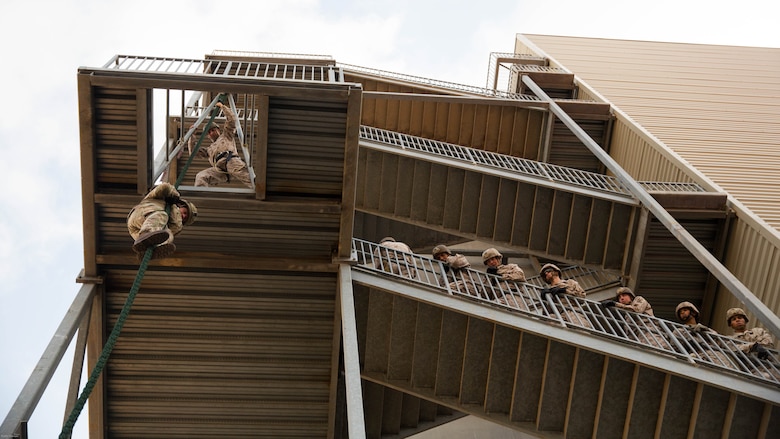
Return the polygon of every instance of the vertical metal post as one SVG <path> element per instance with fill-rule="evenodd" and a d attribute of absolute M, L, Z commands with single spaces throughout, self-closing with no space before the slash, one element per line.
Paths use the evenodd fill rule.
<path fill-rule="evenodd" d="M 339 267 L 339 289 L 341 300 L 341 316 L 343 343 L 345 376 L 347 407 L 348 433 L 350 439 L 364 439 L 366 436 L 361 384 L 355 310 L 350 264 L 342 263 Z"/>
<path fill-rule="evenodd" d="M 78 329 L 78 334 L 76 344 L 74 351 L 74 357 L 71 372 L 71 378 L 66 403 L 63 424 L 66 422 L 71 412 L 75 406 L 79 395 L 80 387 L 80 380 L 83 368 L 87 342 L 88 330 L 90 322 L 92 301 L 90 301 L 86 314 L 82 319 L 81 323 Z"/>

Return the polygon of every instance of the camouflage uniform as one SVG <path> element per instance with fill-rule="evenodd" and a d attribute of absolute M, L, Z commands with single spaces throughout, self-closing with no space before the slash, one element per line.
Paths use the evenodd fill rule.
<path fill-rule="evenodd" d="M 565 288 L 567 294 L 582 298 L 586 297 L 586 294 L 582 288 L 576 280 L 570 279 L 560 280 L 555 283 L 550 285 L 551 288 L 558 288 L 560 287 Z"/>
<path fill-rule="evenodd" d="M 716 331 L 698 322 L 699 318 L 699 311 L 692 303 L 685 301 L 677 305 L 675 313 L 680 320 L 684 323 L 684 327 L 679 327 L 672 331 L 672 335 L 680 341 L 683 347 L 694 349 L 689 352 L 692 358 L 704 360 L 719 365 L 730 368 L 736 368 L 735 362 L 727 356 L 719 342 L 715 339 L 711 339 L 707 334 L 718 335 Z M 683 308 L 689 308 L 696 323 L 689 323 L 680 319 L 679 314 Z"/>
<path fill-rule="evenodd" d="M 626 332 L 631 339 L 647 344 L 664 349 L 671 349 L 670 345 L 656 324 L 652 319 L 637 316 L 637 318 L 628 320 L 632 320 L 637 324 L 626 327 Z M 648 301 L 641 296 L 635 295 L 631 289 L 626 287 L 622 287 L 617 290 L 616 295 L 615 307 L 636 313 L 650 316 L 654 316 L 652 308 Z M 628 294 L 632 299 L 629 304 L 624 304 L 619 301 L 621 295 Z"/>
<path fill-rule="evenodd" d="M 212 166 L 197 173 L 195 180 L 195 186 L 206 187 L 215 186 L 228 182 L 231 176 L 237 178 L 249 188 L 253 188 L 248 168 L 246 164 L 237 153 L 235 136 L 236 124 L 236 117 L 232 110 L 226 105 L 220 106 L 227 120 L 220 130 L 220 136 L 207 147 L 198 151 L 198 155 L 207 157 Z"/>
<path fill-rule="evenodd" d="M 549 281 L 550 289 L 563 289 L 566 294 L 582 298 L 586 297 L 586 293 L 576 280 L 570 279 L 564 280 L 560 278 L 562 271 L 555 264 L 545 264 L 541 269 L 540 274 L 547 283 L 546 273 L 550 268 L 557 273 L 556 280 Z M 560 310 L 560 314 L 564 321 L 571 323 L 575 325 L 587 328 L 593 328 L 593 326 L 586 317 L 586 316 L 578 312 L 571 310 L 565 308 L 566 301 L 561 299 L 561 303 L 564 304 L 564 309 Z"/>
<path fill-rule="evenodd" d="M 654 316 L 651 305 L 641 296 L 634 296 L 631 303 L 626 305 L 618 302 L 614 305 L 619 308 L 629 310 L 641 314 L 645 314 L 650 316 Z"/>
<path fill-rule="evenodd" d="M 567 294 L 583 298 L 587 296 L 584 291 L 577 281 L 571 279 L 567 279 L 551 284 L 551 288 L 565 288 Z M 583 314 L 570 310 L 564 310 L 561 314 L 564 320 L 570 323 L 587 328 L 593 328 L 593 326 Z"/>
<path fill-rule="evenodd" d="M 380 247 L 375 250 L 374 267 L 389 272 L 410 278 L 416 278 L 417 274 L 414 264 L 414 260 L 411 255 L 412 251 L 408 245 L 402 242 L 396 242 L 393 238 L 387 237 L 380 242 Z M 381 249 L 381 247 L 385 247 L 392 250 Z M 410 253 L 408 254 L 396 253 L 398 252 Z"/>
<path fill-rule="evenodd" d="M 487 297 L 495 296 L 498 303 L 515 307 L 524 310 L 529 309 L 524 302 L 531 299 L 529 297 L 524 301 L 515 296 L 521 296 L 523 289 L 517 283 L 526 281 L 526 277 L 523 270 L 516 264 L 500 264 L 503 255 L 494 248 L 488 248 L 482 254 L 483 263 L 487 266 L 486 271 L 489 274 L 494 276 L 488 276 L 485 288 L 488 290 Z M 494 259 L 498 265 L 494 265 Z"/>
<path fill-rule="evenodd" d="M 470 263 L 464 255 L 460 254 L 456 254 L 447 256 L 445 264 L 449 269 L 447 273 L 447 279 L 450 289 L 457 292 L 473 296 L 483 297 L 484 295 L 479 292 L 474 284 L 479 281 L 478 277 L 473 277 L 468 270 Z"/>
<path fill-rule="evenodd" d="M 769 348 L 774 348 L 774 340 L 771 334 L 762 328 L 755 328 L 748 330 L 739 331 L 733 328 L 733 333 L 732 338 L 746 342 L 745 344 L 740 345 L 740 350 L 746 353 L 750 353 L 756 343 L 757 344 Z M 750 322 L 742 308 L 732 308 L 727 311 L 727 323 L 731 328 L 731 321 L 734 316 L 741 316 L 746 323 Z"/>
<path fill-rule="evenodd" d="M 173 240 L 173 236 L 179 233 L 183 229 L 181 213 L 178 206 L 174 205 L 170 205 L 170 212 L 166 215 L 166 198 L 179 197 L 179 193 L 174 186 L 168 183 L 161 183 L 150 191 L 141 202 L 132 209 L 128 215 L 127 220 L 128 231 L 133 238 L 137 240 L 139 236 L 148 233 L 168 229 L 170 233 L 168 239 L 160 244 L 170 244 Z"/>
<path fill-rule="evenodd" d="M 763 377 L 771 380 L 780 381 L 780 369 L 774 366 L 770 366 L 770 363 L 776 363 L 776 359 L 768 349 L 774 348 L 774 341 L 773 337 L 769 332 L 762 328 L 755 328 L 747 330 L 740 330 L 731 326 L 731 321 L 734 316 L 741 316 L 744 320 L 745 325 L 749 320 L 744 311 L 740 308 L 732 308 L 727 311 L 727 323 L 734 331 L 731 337 L 742 342 L 737 344 L 737 348 L 746 355 L 756 367 L 756 371 Z"/>
<path fill-rule="evenodd" d="M 732 336 L 733 338 L 750 343 L 747 347 L 749 348 L 754 342 L 769 348 L 774 348 L 774 343 L 773 336 L 769 332 L 762 328 L 753 328 L 739 333 L 735 332 Z M 747 352 L 746 348 L 741 350 Z"/>

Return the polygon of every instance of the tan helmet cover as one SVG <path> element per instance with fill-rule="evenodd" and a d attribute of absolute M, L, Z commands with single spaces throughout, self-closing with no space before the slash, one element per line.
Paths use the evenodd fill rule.
<path fill-rule="evenodd" d="M 541 268 L 540 272 L 540 276 L 544 276 L 545 271 L 549 269 L 552 269 L 558 273 L 558 277 L 562 275 L 562 272 L 560 268 L 556 265 L 551 263 L 547 263 Z"/>
<path fill-rule="evenodd" d="M 182 225 L 188 226 L 194 223 L 198 214 L 196 206 L 191 202 L 184 199 L 180 199 L 180 203 L 185 205 L 188 210 L 188 217 L 186 221 Z"/>
<path fill-rule="evenodd" d="M 739 315 L 743 317 L 746 323 L 750 322 L 749 321 L 743 309 L 739 308 L 731 308 L 727 311 L 726 315 L 727 319 L 727 325 L 730 325 L 730 320 L 731 322 L 732 317 Z"/>
<path fill-rule="evenodd" d="M 627 294 L 631 296 L 632 300 L 636 298 L 636 296 L 630 288 L 626 287 L 620 287 L 616 292 L 616 300 L 618 300 L 622 294 Z"/>
<path fill-rule="evenodd" d="M 432 253 L 432 254 L 435 259 L 438 255 L 443 254 L 451 255 L 452 254 L 450 250 L 444 245 L 438 245 L 433 248 Z"/>
<path fill-rule="evenodd" d="M 504 256 L 494 248 L 487 248 L 482 254 L 483 263 L 487 266 L 487 261 L 495 257 L 503 258 L 502 257 Z"/>
<path fill-rule="evenodd" d="M 688 308 L 691 309 L 693 314 L 697 321 L 698 323 L 699 311 L 695 305 L 694 306 L 691 302 L 685 301 L 680 303 L 679 303 L 676 308 L 675 313 L 678 319 L 679 319 L 679 311 L 684 308 Z"/>

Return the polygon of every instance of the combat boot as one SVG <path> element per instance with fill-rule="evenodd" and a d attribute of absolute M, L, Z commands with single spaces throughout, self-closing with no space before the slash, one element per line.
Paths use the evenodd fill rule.
<path fill-rule="evenodd" d="M 158 245 L 169 239 L 171 233 L 166 229 L 157 231 L 144 233 L 135 240 L 132 249 L 137 253 L 144 253 L 147 248 Z"/>
<path fill-rule="evenodd" d="M 171 256 L 175 252 L 176 248 L 175 244 L 171 243 L 166 243 L 168 244 L 163 244 L 153 248 L 153 252 L 151 258 L 152 259 L 160 259 L 165 258 Z"/>

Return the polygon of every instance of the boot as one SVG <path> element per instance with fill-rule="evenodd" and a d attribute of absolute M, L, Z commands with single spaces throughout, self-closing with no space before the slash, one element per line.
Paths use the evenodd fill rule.
<path fill-rule="evenodd" d="M 162 259 L 171 256 L 175 252 L 176 248 L 175 244 L 171 243 L 166 243 L 168 244 L 163 244 L 153 248 L 153 251 L 151 259 Z"/>
<path fill-rule="evenodd" d="M 166 229 L 157 231 L 145 233 L 139 236 L 135 241 L 132 248 L 136 253 L 144 253 L 147 248 L 158 245 L 164 242 L 169 239 L 170 235 L 169 231 Z"/>

